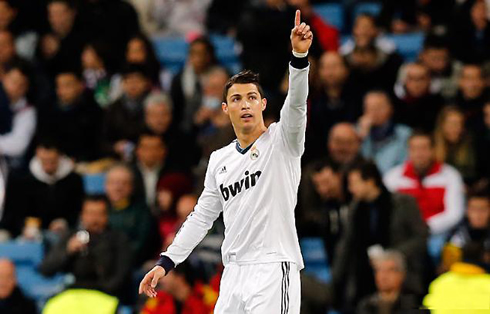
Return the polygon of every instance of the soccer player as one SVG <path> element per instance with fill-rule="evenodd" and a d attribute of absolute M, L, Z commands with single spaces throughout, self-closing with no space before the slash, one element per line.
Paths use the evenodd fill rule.
<path fill-rule="evenodd" d="M 304 267 L 295 227 L 294 210 L 297 199 L 297 191 L 301 175 L 300 159 L 304 149 L 309 66 L 307 56 L 313 36 L 309 26 L 300 22 L 300 10 L 295 15 L 295 25 L 290 35 L 293 51 L 289 69 L 289 92 L 281 112 L 280 122 L 265 127 L 262 112 L 266 109 L 267 101 L 259 84 L 257 75 L 249 71 L 244 71 L 232 77 L 225 86 L 222 109 L 230 118 L 238 140 L 212 153 L 204 182 L 205 188 L 196 206 L 176 236 L 174 241 L 162 255 L 155 267 L 145 275 L 138 291 L 152 297 L 156 296 L 155 288 L 159 280 L 178 264 L 184 261 L 206 234 L 222 211 L 225 227 L 225 239 L 222 246 L 222 257 L 225 267 L 220 286 L 220 293 L 215 309 L 215 314 L 232 313 L 300 313 L 300 270 Z"/>

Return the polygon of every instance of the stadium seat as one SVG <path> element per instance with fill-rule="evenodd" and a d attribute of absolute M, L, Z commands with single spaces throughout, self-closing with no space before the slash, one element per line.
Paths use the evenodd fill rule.
<path fill-rule="evenodd" d="M 95 174 L 83 175 L 83 180 L 85 192 L 92 195 L 95 194 L 103 194 L 105 191 L 104 185 L 105 183 L 105 174 L 101 173 L 97 174 Z"/>
<path fill-rule="evenodd" d="M 31 266 L 23 266 L 21 265 L 16 268 L 18 282 L 23 292 L 37 301 L 43 303 L 50 297 L 60 292 L 65 288 L 66 284 L 66 276 L 61 274 L 53 277 L 45 277 L 38 272 L 37 272 L 35 267 Z"/>
<path fill-rule="evenodd" d="M 312 275 L 321 281 L 326 283 L 330 282 L 331 278 L 330 270 L 327 263 L 327 257 L 324 248 L 323 240 L 320 238 L 304 238 L 300 240 L 300 244 L 305 264 L 305 272 Z"/>
<path fill-rule="evenodd" d="M 366 13 L 374 16 L 378 16 L 381 12 L 382 6 L 380 3 L 374 2 L 366 2 L 364 3 L 360 3 L 356 5 L 355 6 L 352 13 L 352 20 L 355 20 L 359 14 Z"/>
<path fill-rule="evenodd" d="M 398 53 L 403 57 L 405 61 L 415 61 L 417 58 L 419 53 L 423 47 L 424 35 L 423 33 L 417 33 L 413 33 L 392 35 L 387 35 L 386 37 L 394 42 L 397 48 Z"/>
<path fill-rule="evenodd" d="M 43 247 L 41 243 L 27 242 L 23 242 L 11 241 L 9 242 L 0 244 L 0 258 L 7 258 L 13 261 L 17 265 L 27 265 L 31 267 L 35 267 L 41 263 L 43 256 Z"/>
<path fill-rule="evenodd" d="M 343 32 L 345 20 L 344 13 L 344 9 L 342 5 L 337 3 L 330 3 L 326 4 L 319 4 L 313 6 L 314 11 L 327 23 L 335 27 L 339 32 Z"/>
<path fill-rule="evenodd" d="M 184 65 L 186 61 L 188 50 L 188 43 L 183 37 L 170 37 L 160 36 L 152 39 L 156 54 L 160 62 L 173 74 L 177 74 Z M 213 43 L 218 61 L 232 73 L 236 73 L 242 68 L 239 60 L 239 51 L 237 43 L 233 38 L 226 36 L 213 34 L 209 36 L 212 43 Z"/>

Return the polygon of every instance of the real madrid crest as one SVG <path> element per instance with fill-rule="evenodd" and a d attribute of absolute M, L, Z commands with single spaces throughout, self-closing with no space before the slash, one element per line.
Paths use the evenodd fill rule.
<path fill-rule="evenodd" d="M 258 149 L 254 146 L 251 148 L 250 155 L 251 160 L 255 160 L 259 157 L 260 153 Z"/>

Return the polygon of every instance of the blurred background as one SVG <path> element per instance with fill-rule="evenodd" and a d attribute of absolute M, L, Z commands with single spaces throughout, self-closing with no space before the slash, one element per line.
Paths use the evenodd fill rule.
<path fill-rule="evenodd" d="M 309 54 L 310 72 L 306 150 L 302 159 L 303 171 L 296 211 L 296 223 L 306 267 L 302 272 L 302 313 L 400 313 L 415 309 L 490 309 L 490 196 L 489 192 L 490 166 L 490 0 L 313 1 L 297 0 L 0 0 L 0 312 L 8 314 L 55 313 L 152 313 L 189 314 L 212 313 L 218 294 L 222 267 L 220 251 L 224 228 L 221 216 L 187 261 L 161 281 L 155 300 L 137 295 L 138 283 L 170 243 L 198 200 L 210 153 L 236 138 L 227 116 L 221 110 L 223 87 L 229 77 L 246 68 L 258 72 L 269 105 L 264 114 L 267 125 L 279 121 L 279 113 L 288 89 L 289 38 L 296 8 L 315 33 Z"/>

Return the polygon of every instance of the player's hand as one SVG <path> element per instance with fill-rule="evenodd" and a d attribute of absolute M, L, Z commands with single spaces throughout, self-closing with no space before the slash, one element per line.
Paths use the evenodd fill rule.
<path fill-rule="evenodd" d="M 164 277 L 165 275 L 165 270 L 163 267 L 159 266 L 155 266 L 152 270 L 147 273 L 141 282 L 139 288 L 139 294 L 145 293 L 148 297 L 152 297 L 150 298 L 156 297 L 157 294 L 155 289 L 160 279 Z"/>
<path fill-rule="evenodd" d="M 312 44 L 313 34 L 310 29 L 310 26 L 304 23 L 305 22 L 301 23 L 301 14 L 300 10 L 296 10 L 295 23 L 295 27 L 292 29 L 290 39 L 291 37 L 291 42 L 293 51 L 300 53 L 306 53 Z"/>

